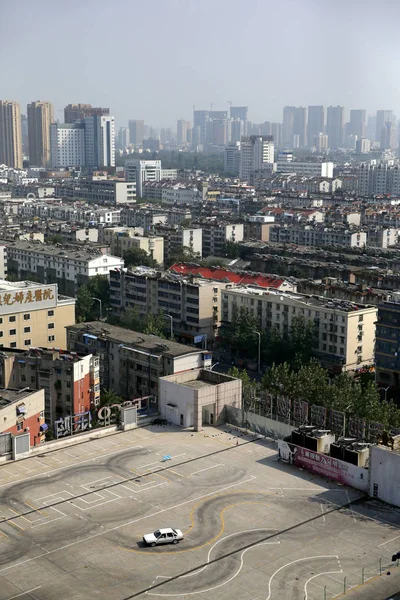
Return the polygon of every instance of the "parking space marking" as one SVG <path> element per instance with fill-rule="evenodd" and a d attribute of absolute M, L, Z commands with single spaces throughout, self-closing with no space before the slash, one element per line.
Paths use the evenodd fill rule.
<path fill-rule="evenodd" d="M 9 598 L 8 600 L 14 600 L 17 598 L 19 598 L 25 595 L 27 595 L 39 589 L 41 589 L 42 586 L 37 586 L 39 587 L 36 587 L 26 591 L 14 596 Z"/>
<path fill-rule="evenodd" d="M 224 466 L 225 466 L 224 464 L 220 463 L 213 465 L 209 467 L 204 468 L 197 471 L 195 471 L 189 474 L 190 476 L 206 471 L 217 467 Z"/>
<path fill-rule="evenodd" d="M 383 544 L 378 545 L 378 547 L 381 547 L 394 541 L 400 537 L 400 535 L 397 536 L 387 541 L 382 543 Z"/>
<path fill-rule="evenodd" d="M 333 571 L 321 572 L 316 574 L 311 577 L 305 582 L 304 589 L 304 600 L 308 600 L 308 592 L 307 587 L 310 582 L 316 578 L 321 576 L 322 575 L 336 574 L 343 573 L 342 569 L 339 570 L 341 571 Z M 349 588 L 350 590 L 350 585 Z"/>

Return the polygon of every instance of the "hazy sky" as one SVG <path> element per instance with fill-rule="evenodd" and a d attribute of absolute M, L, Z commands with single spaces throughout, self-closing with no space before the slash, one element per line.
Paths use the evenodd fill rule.
<path fill-rule="evenodd" d="M 235 105 L 249 105 L 249 119 L 258 123 L 266 120 L 281 121 L 283 105 L 342 104 L 347 108 L 365 108 L 371 113 L 378 109 L 393 109 L 400 115 L 399 83 L 400 79 L 400 37 L 398 31 L 400 3 L 396 0 L 185 0 L 0 0 L 0 99 L 18 100 L 24 113 L 28 102 L 39 99 L 52 101 L 57 112 L 68 103 L 81 102 L 110 107 L 119 127 L 130 119 L 141 119 L 156 126 L 174 126 L 178 118 L 192 119 L 193 104 L 199 109 L 228 109 L 228 99 Z M 63 121 L 63 113 L 56 112 L 58 118 Z"/>

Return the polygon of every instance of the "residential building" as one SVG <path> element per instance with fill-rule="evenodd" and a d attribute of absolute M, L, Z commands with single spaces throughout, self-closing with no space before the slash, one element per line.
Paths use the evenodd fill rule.
<path fill-rule="evenodd" d="M 203 267 L 191 264 L 182 264 L 176 263 L 169 268 L 170 272 L 180 275 L 191 276 L 201 279 L 215 281 L 237 285 L 253 285 L 262 288 L 273 288 L 279 290 L 283 290 L 296 291 L 296 286 L 292 282 L 279 277 L 275 275 L 267 275 L 242 271 L 234 271 L 217 267 Z"/>
<path fill-rule="evenodd" d="M 269 230 L 272 223 L 274 223 L 275 219 L 273 216 L 265 215 L 257 215 L 252 216 L 248 217 L 244 225 L 244 239 L 252 239 L 260 241 L 269 241 Z"/>
<path fill-rule="evenodd" d="M 140 146 L 143 144 L 144 134 L 144 120 L 129 120 L 128 124 L 130 135 L 130 143 L 136 146 Z"/>
<path fill-rule="evenodd" d="M 113 116 L 106 116 L 94 115 L 83 118 L 85 137 L 85 165 L 91 167 L 115 167 L 115 125 Z"/>
<path fill-rule="evenodd" d="M 272 171 L 274 160 L 274 142 L 272 136 L 250 136 L 248 137 L 242 137 L 240 148 L 240 165 L 239 174 L 240 178 L 247 181 L 251 181 L 255 171 Z"/>
<path fill-rule="evenodd" d="M 3 280 L 7 278 L 7 249 L 6 245 L 0 244 L 0 279 Z"/>
<path fill-rule="evenodd" d="M 64 109 L 64 120 L 65 124 L 72 124 L 87 117 L 96 116 L 108 116 L 110 113 L 110 108 L 94 107 L 90 104 L 82 104 L 71 104 L 67 105 Z"/>
<path fill-rule="evenodd" d="M 369 227 L 367 230 L 367 246 L 369 247 L 384 248 L 388 248 L 397 245 L 399 236 L 398 230 L 393 228 Z"/>
<path fill-rule="evenodd" d="M 56 168 L 75 167 L 85 166 L 85 127 L 83 122 L 78 123 L 68 124 L 51 123 L 50 127 L 50 138 L 51 166 Z"/>
<path fill-rule="evenodd" d="M 166 320 L 166 330 L 170 324 L 169 318 L 173 318 L 173 329 L 174 335 L 185 340 L 193 341 L 200 336 L 206 336 L 206 340 L 211 341 L 216 333 L 220 324 L 220 293 L 228 284 L 224 282 L 206 280 L 190 275 L 177 275 L 171 272 L 163 272 L 141 268 L 126 270 L 116 270 L 110 273 L 110 299 L 113 312 L 118 314 L 127 309 L 134 308 L 144 317 L 149 314 L 157 315 L 161 311 L 170 316 Z"/>
<path fill-rule="evenodd" d="M 380 146 L 381 150 L 397 150 L 399 143 L 398 138 L 398 134 L 397 125 L 395 121 L 389 121 L 384 123 L 381 131 Z"/>
<path fill-rule="evenodd" d="M 243 106 L 237 107 L 231 105 L 230 108 L 230 118 L 233 119 L 239 119 L 245 122 L 247 121 L 248 117 L 248 108 L 247 106 Z"/>
<path fill-rule="evenodd" d="M 400 165 L 390 165 L 386 163 L 382 163 L 374 164 L 370 162 L 368 163 L 360 163 L 358 171 L 358 193 L 363 196 L 371 196 L 385 194 L 396 196 L 400 195 Z"/>
<path fill-rule="evenodd" d="M 143 182 L 157 182 L 166 179 L 177 179 L 177 169 L 162 169 L 161 162 L 160 160 L 151 160 L 129 159 L 125 161 L 125 178 L 127 182 L 133 182 L 136 187 L 136 194 L 139 198 L 143 196 Z"/>
<path fill-rule="evenodd" d="M 350 119 L 347 125 L 346 130 L 347 135 L 351 135 L 356 136 L 358 140 L 365 137 L 366 127 L 366 109 L 350 109 Z"/>
<path fill-rule="evenodd" d="M 283 110 L 283 144 L 291 148 L 298 147 L 303 147 L 306 145 L 307 127 L 307 108 L 303 107 L 285 106 Z M 295 143 L 295 139 L 297 136 L 297 143 Z"/>
<path fill-rule="evenodd" d="M 203 369 L 198 369 L 192 371 L 161 377 L 159 383 L 160 388 L 159 403 L 160 415 L 169 422 L 182 427 L 193 427 L 194 431 L 201 431 L 203 425 L 217 425 L 225 406 L 231 406 L 241 410 L 242 404 L 242 381 L 227 375 Z"/>
<path fill-rule="evenodd" d="M 117 139 L 118 145 L 119 148 L 123 150 L 129 147 L 130 143 L 130 133 L 129 128 L 121 127 L 120 126 L 118 133 Z"/>
<path fill-rule="evenodd" d="M 49 166 L 51 157 L 50 152 L 50 126 L 54 121 L 54 110 L 53 105 L 49 102 L 37 101 L 27 105 L 28 128 L 29 150 L 29 161 L 31 166 L 41 167 L 45 167 Z"/>
<path fill-rule="evenodd" d="M 187 137 L 188 123 L 185 119 L 181 119 L 177 121 L 177 144 L 180 146 L 185 146 L 187 143 Z"/>
<path fill-rule="evenodd" d="M 384 387 L 388 388 L 392 387 L 397 396 L 400 391 L 400 354 L 399 350 L 400 346 L 400 298 L 398 292 L 394 292 L 391 300 L 385 301 L 378 305 L 376 328 L 375 361 L 376 373 L 376 381 Z"/>
<path fill-rule="evenodd" d="M 184 247 L 188 249 L 200 258 L 202 257 L 202 229 L 193 227 L 191 228 L 187 228 L 177 225 L 177 226 L 158 224 L 160 225 L 155 225 L 154 232 L 156 235 L 164 238 L 164 264 L 168 263 L 171 253 L 175 250 L 183 250 Z"/>
<path fill-rule="evenodd" d="M 2 434 L 10 433 L 17 437 L 18 434 L 29 433 L 31 447 L 38 445 L 43 441 L 47 427 L 44 420 L 45 394 L 43 389 L 37 391 L 33 391 L 25 387 L 25 389 L 18 389 L 12 388 L 0 389 L 0 420 L 2 424 Z"/>
<path fill-rule="evenodd" d="M 355 149 L 357 154 L 360 154 L 369 153 L 371 149 L 371 143 L 369 139 L 365 138 L 361 138 L 356 141 L 356 147 Z"/>
<path fill-rule="evenodd" d="M 240 172 L 241 151 L 240 153 L 241 146 L 240 141 L 241 137 L 240 135 L 239 139 L 234 141 L 227 145 L 224 151 L 224 172 L 229 175 L 239 176 Z"/>
<path fill-rule="evenodd" d="M 289 161 L 283 157 L 277 159 L 276 166 L 276 171 L 279 173 L 294 173 L 298 175 L 305 175 L 309 177 L 317 176 L 318 177 L 333 178 L 333 162 L 321 162 L 317 161 L 313 162 L 309 161 Z"/>
<path fill-rule="evenodd" d="M 23 164 L 22 157 L 22 135 L 20 107 L 18 103 L 14 101 L 0 100 L 0 164 L 4 164 L 11 168 L 22 169 Z"/>
<path fill-rule="evenodd" d="M 209 115 L 210 111 L 204 110 L 194 110 L 193 115 L 193 130 L 194 128 L 193 137 L 194 137 L 193 142 L 196 145 L 202 145 L 206 144 L 207 140 L 207 135 L 208 123 L 210 119 Z"/>
<path fill-rule="evenodd" d="M 205 194 L 204 194 L 195 186 L 188 186 L 184 184 L 176 184 L 171 186 L 167 185 L 163 186 L 161 190 L 161 204 L 166 205 L 171 205 L 198 204 L 205 199 L 207 188 L 205 188 Z"/>
<path fill-rule="evenodd" d="M 102 238 L 105 243 L 110 246 L 110 250 L 113 255 L 123 257 L 125 252 L 131 248 L 135 247 L 143 250 L 161 266 L 164 260 L 164 238 L 155 236 L 145 236 L 138 234 L 137 229 L 133 228 L 119 227 L 115 228 L 104 228 L 102 231 Z"/>
<path fill-rule="evenodd" d="M 269 241 L 273 243 L 285 243 L 296 244 L 300 246 L 330 246 L 363 247 L 367 246 L 367 233 L 356 228 L 336 227 L 325 227 L 323 224 L 319 225 L 294 224 L 288 225 L 275 224 L 270 227 L 269 233 L 270 233 Z"/>
<path fill-rule="evenodd" d="M 88 354 L 79 354 L 57 349 L 33 347 L 28 350 L 6 351 L 0 352 L 0 386 L 29 389 L 44 390 L 45 396 L 44 414 L 46 423 L 50 426 L 58 419 L 88 411 L 100 403 L 99 357 Z"/>
<path fill-rule="evenodd" d="M 227 242 L 239 242 L 243 241 L 244 235 L 244 227 L 243 223 L 224 223 L 214 218 L 209 219 L 201 219 L 193 222 L 193 226 L 202 230 L 202 256 L 220 256 Z"/>
<path fill-rule="evenodd" d="M 330 149 L 335 149 L 339 148 L 343 145 L 344 133 L 344 107 L 338 106 L 329 106 L 327 109 L 327 115 L 326 132 L 328 136 L 329 146 Z"/>
<path fill-rule="evenodd" d="M 325 110 L 324 106 L 308 106 L 308 123 L 307 128 L 308 144 L 310 147 L 314 146 L 314 142 L 315 138 L 324 133 L 325 127 Z"/>
<path fill-rule="evenodd" d="M 145 232 L 153 231 L 156 224 L 168 224 L 168 217 L 167 212 L 158 208 L 136 206 L 138 207 L 126 208 L 121 209 L 121 223 L 128 227 L 140 227 Z"/>
<path fill-rule="evenodd" d="M 377 306 L 368 306 L 345 301 L 272 289 L 264 290 L 251 286 L 239 287 L 222 291 L 222 323 L 231 323 L 236 308 L 244 307 L 259 320 L 259 332 L 265 332 L 277 327 L 283 335 L 288 334 L 294 317 L 303 317 L 313 323 L 316 328 L 316 344 L 313 349 L 324 366 L 335 371 L 349 371 L 366 364 L 370 364 L 374 361 L 375 324 L 377 313 Z"/>
<path fill-rule="evenodd" d="M 19 281 L 33 275 L 42 284 L 57 284 L 60 293 L 75 297 L 80 286 L 86 284 L 90 278 L 99 275 L 109 275 L 110 270 L 123 267 L 124 263 L 121 258 L 106 254 L 102 254 L 97 250 L 73 245 L 60 247 L 49 245 L 44 245 L 38 242 L 17 241 L 4 243 L 7 247 L 8 272 L 13 274 Z M 37 345 L 46 345 L 44 342 Z"/>
<path fill-rule="evenodd" d="M 91 180 L 79 179 L 80 180 L 64 183 L 55 183 L 55 195 L 60 198 L 83 200 L 89 203 L 109 205 L 118 205 L 136 203 L 136 188 L 135 184 L 111 179 Z"/>
<path fill-rule="evenodd" d="M 376 121 L 375 142 L 381 142 L 382 134 L 382 130 L 384 127 L 385 123 L 389 122 L 393 122 L 395 119 L 392 110 L 377 110 L 376 117 Z"/>
<path fill-rule="evenodd" d="M 11 348 L 26 348 L 34 346 L 65 346 L 66 339 L 65 332 L 65 325 L 75 324 L 75 298 L 59 294 L 57 285 L 51 284 L 44 285 L 30 281 L 19 281 L 15 282 L 0 280 L 0 347 Z"/>
<path fill-rule="evenodd" d="M 159 384 L 159 377 L 211 366 L 211 355 L 206 351 L 152 335 L 148 335 L 132 331 L 100 322 L 95 321 L 67 327 L 68 349 L 72 351 L 93 354 L 99 357 L 99 369 L 101 385 L 106 389 L 111 389 L 117 394 L 129 400 L 152 395 L 152 406 L 158 408 Z"/>

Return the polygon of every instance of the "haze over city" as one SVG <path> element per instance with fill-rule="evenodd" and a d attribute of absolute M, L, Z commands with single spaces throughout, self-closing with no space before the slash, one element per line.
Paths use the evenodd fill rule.
<path fill-rule="evenodd" d="M 321 2 L 313 0 L 285 0 L 279 3 L 268 0 L 220 0 L 216 2 L 209 0 L 155 0 L 151 3 L 123 0 L 110 3 L 103 0 L 72 0 L 66 4 L 49 1 L 3 0 L 0 9 L 0 53 L 4 58 L 12 47 L 12 61 L 2 61 L 2 85 L 5 96 L 19 101 L 22 108 L 36 99 L 49 100 L 60 112 L 69 102 L 84 102 L 99 106 L 109 106 L 118 126 L 123 125 L 130 119 L 143 119 L 157 127 L 175 125 L 177 119 L 192 119 L 192 108 L 207 109 L 226 110 L 230 99 L 235 106 L 249 105 L 249 119 L 254 122 L 281 121 L 283 105 L 341 105 L 347 108 L 365 108 L 370 114 L 381 108 L 390 108 L 399 115 L 398 84 L 399 67 L 397 59 L 399 46 L 397 27 L 400 6 L 391 0 L 376 3 L 368 0 Z M 56 111 L 56 117 L 62 120 L 62 113 Z"/>

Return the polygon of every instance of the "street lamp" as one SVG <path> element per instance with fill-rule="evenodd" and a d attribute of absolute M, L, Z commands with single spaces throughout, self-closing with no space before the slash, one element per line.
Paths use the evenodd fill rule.
<path fill-rule="evenodd" d="M 210 371 L 219 364 L 221 363 L 217 362 L 215 363 L 211 366 L 210 367 L 209 369 Z"/>
<path fill-rule="evenodd" d="M 171 341 L 173 338 L 173 316 L 169 315 L 170 314 L 165 314 L 164 316 L 170 319 L 170 335 Z"/>
<path fill-rule="evenodd" d="M 96 297 L 92 297 L 92 300 L 94 300 L 98 302 L 99 302 L 100 319 L 101 321 L 102 319 L 102 300 Z"/>
<path fill-rule="evenodd" d="M 257 331 L 253 332 L 258 336 L 258 374 L 260 374 L 261 370 L 261 333 Z"/>

